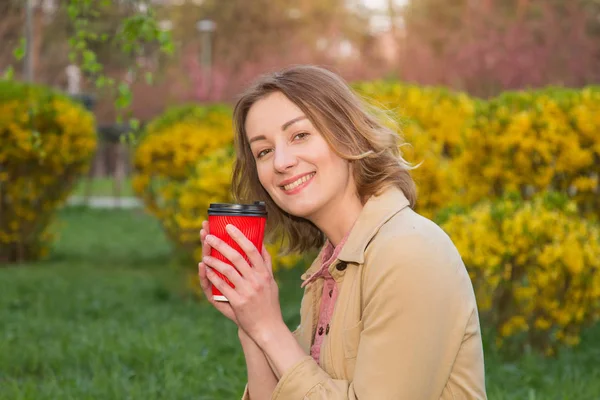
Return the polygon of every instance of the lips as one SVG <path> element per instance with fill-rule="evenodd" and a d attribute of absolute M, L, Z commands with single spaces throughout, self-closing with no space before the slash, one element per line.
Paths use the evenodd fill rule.
<path fill-rule="evenodd" d="M 306 174 L 283 181 L 281 186 L 280 184 L 280 187 L 285 191 L 291 191 L 308 181 L 315 175 L 315 171 L 310 173 Z"/>

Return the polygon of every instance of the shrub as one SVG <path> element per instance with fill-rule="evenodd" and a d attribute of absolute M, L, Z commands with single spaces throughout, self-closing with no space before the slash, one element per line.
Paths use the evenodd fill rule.
<path fill-rule="evenodd" d="M 497 345 L 520 350 L 525 346 L 530 346 L 552 355 L 560 344 L 573 345 L 578 344 L 581 328 L 597 320 L 600 315 L 600 229 L 597 225 L 578 216 L 576 205 L 561 194 L 548 192 L 523 202 L 519 196 L 507 196 L 493 202 L 483 202 L 466 213 L 451 213 L 442 224 L 443 229 L 448 233 L 460 251 L 472 279 L 484 325 L 491 325 L 497 329 Z"/>
<path fill-rule="evenodd" d="M 570 195 L 576 203 L 583 214 L 600 216 L 600 89 L 592 87 L 578 90 L 550 88 L 536 91 L 508 92 L 479 106 L 472 125 L 465 132 L 466 151 L 462 152 L 456 164 L 459 175 L 460 186 L 464 188 L 464 200 L 466 204 L 472 204 L 486 197 L 496 197 L 511 191 L 518 191 L 526 198 L 545 190 L 555 190 Z"/>
<path fill-rule="evenodd" d="M 81 175 L 87 170 L 96 147 L 95 125 L 93 116 L 80 105 L 67 97 L 47 88 L 10 81 L 0 81 L 0 168 L 0 252 L 0 262 L 19 262 L 38 259 L 46 254 L 52 237 L 49 227 L 57 208 L 64 203 L 71 189 Z"/>
<path fill-rule="evenodd" d="M 366 99 L 369 103 L 389 111 L 402 129 L 400 133 L 409 145 L 402 148 L 406 160 L 418 166 L 412 173 L 418 189 L 417 211 L 428 217 L 433 217 L 438 210 L 449 203 L 455 195 L 457 183 L 454 179 L 457 175 L 453 166 L 453 159 L 463 151 L 462 133 L 474 113 L 476 101 L 465 94 L 453 92 L 445 88 L 423 87 L 396 82 L 378 81 L 374 82 L 362 82 L 354 85 L 355 90 Z"/>
<path fill-rule="evenodd" d="M 445 156 L 453 156 L 460 152 L 462 145 L 462 131 L 465 125 L 474 114 L 477 101 L 465 94 L 441 87 L 425 87 L 397 82 L 376 81 L 358 83 L 353 86 L 357 91 L 369 101 L 387 110 L 393 111 L 401 121 L 412 121 L 425 131 L 433 142 L 441 144 L 441 154 Z"/>
<path fill-rule="evenodd" d="M 134 155 L 134 172 L 132 183 L 134 191 L 144 202 L 148 210 L 160 220 L 167 234 L 176 244 L 178 233 L 168 221 L 173 221 L 175 211 L 171 206 L 180 187 L 188 178 L 199 161 L 213 151 L 223 147 L 232 142 L 231 110 L 225 106 L 200 107 L 188 105 L 174 108 L 150 123 L 142 134 Z"/>

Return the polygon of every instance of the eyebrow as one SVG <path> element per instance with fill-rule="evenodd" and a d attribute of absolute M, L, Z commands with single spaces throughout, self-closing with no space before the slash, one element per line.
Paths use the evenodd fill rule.
<path fill-rule="evenodd" d="M 284 131 L 290 126 L 295 123 L 299 121 L 303 120 L 307 118 L 307 117 L 303 115 L 298 117 L 297 117 L 290 120 L 282 125 L 281 130 Z M 267 138 L 263 135 L 259 135 L 254 137 L 249 140 L 249 144 L 251 144 L 257 141 L 264 140 Z"/>
<path fill-rule="evenodd" d="M 295 118 L 283 124 L 281 128 L 282 131 L 286 130 L 289 126 L 301 120 L 306 119 L 306 116 L 302 115 L 300 116 Z"/>
<path fill-rule="evenodd" d="M 254 137 L 249 140 L 249 144 L 251 144 L 256 141 L 265 140 L 266 140 L 266 137 L 263 135 L 259 135 L 255 137 Z"/>

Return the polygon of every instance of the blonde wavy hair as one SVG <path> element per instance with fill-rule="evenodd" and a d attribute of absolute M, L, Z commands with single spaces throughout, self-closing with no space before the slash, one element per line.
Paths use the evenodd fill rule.
<path fill-rule="evenodd" d="M 235 106 L 233 118 L 235 130 L 235 148 L 237 156 L 234 165 L 232 189 L 236 201 L 243 203 L 262 201 L 266 203 L 268 214 L 267 231 L 271 239 L 275 237 L 282 238 L 286 252 L 302 252 L 321 247 L 325 240 L 323 233 L 309 221 L 289 214 L 277 206 L 260 183 L 254 157 L 251 151 L 245 128 L 247 114 L 254 103 L 274 92 L 280 92 L 300 108 L 338 156 L 350 162 L 359 197 L 364 202 L 391 185 L 400 188 L 414 208 L 416 200 L 416 187 L 409 171 L 414 167 L 402 158 L 400 148 L 403 143 L 397 131 L 384 124 L 382 118 L 385 113 L 369 105 L 356 94 L 341 77 L 326 69 L 315 66 L 295 66 L 261 76 L 242 93 Z"/>

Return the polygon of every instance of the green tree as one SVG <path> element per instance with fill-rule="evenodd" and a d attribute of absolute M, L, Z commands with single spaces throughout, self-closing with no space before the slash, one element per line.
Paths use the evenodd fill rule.
<path fill-rule="evenodd" d="M 35 53 L 37 59 L 44 55 L 45 62 L 51 64 L 43 66 L 47 76 L 64 76 L 64 69 L 68 63 L 79 66 L 83 74 L 85 86 L 104 95 L 114 98 L 114 105 L 118 111 L 118 119 L 122 118 L 125 110 L 130 106 L 132 99 L 130 85 L 142 76 L 150 83 L 152 79 L 152 71 L 146 69 L 143 59 L 173 52 L 169 33 L 160 29 L 155 10 L 145 2 L 126 0 L 115 2 L 108 0 L 56 0 L 51 8 L 45 8 L 38 4 L 33 7 L 35 31 L 30 51 Z M 22 37 L 16 44 L 14 38 L 23 34 L 22 29 L 27 2 L 14 0 L 2 4 L 0 10 L 10 17 L 8 22 L 0 26 L 0 37 L 12 40 L 16 64 L 23 61 L 28 44 Z M 5 71 L 22 78 L 18 68 L 4 66 Z M 126 70 L 118 79 L 110 71 L 115 69 Z M 0 56 L 6 66 L 6 49 Z M 50 79 L 41 82 L 48 84 L 57 84 Z M 131 120 L 133 127 L 137 125 L 136 120 Z"/>

